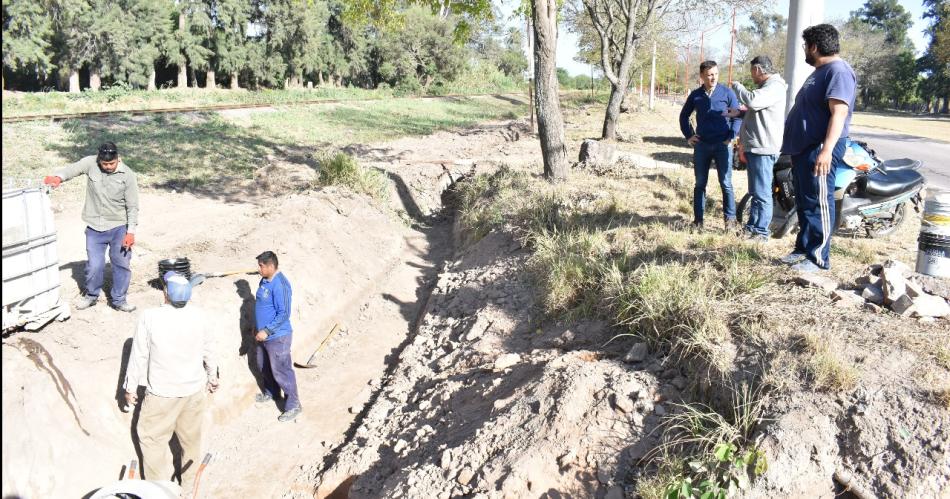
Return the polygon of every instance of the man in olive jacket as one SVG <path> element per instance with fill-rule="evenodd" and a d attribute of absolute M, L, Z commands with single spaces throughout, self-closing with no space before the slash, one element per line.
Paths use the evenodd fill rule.
<path fill-rule="evenodd" d="M 119 311 L 130 312 L 135 311 L 135 306 L 127 302 L 127 293 L 131 278 L 130 266 L 138 219 L 139 203 L 136 175 L 120 158 L 115 143 L 107 142 L 99 146 L 98 155 L 85 157 L 50 176 L 44 177 L 44 184 L 56 188 L 63 182 L 84 174 L 87 178 L 86 197 L 81 219 L 87 224 L 85 233 L 87 257 L 84 294 L 75 306 L 79 311 L 91 307 L 97 302 L 104 282 L 105 254 L 107 250 L 113 269 L 113 281 L 111 291 L 112 306 Z"/>

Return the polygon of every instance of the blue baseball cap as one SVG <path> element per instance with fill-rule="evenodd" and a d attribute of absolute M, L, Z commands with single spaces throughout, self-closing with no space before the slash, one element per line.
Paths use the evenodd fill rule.
<path fill-rule="evenodd" d="M 165 287 L 169 300 L 173 302 L 187 302 L 191 296 L 192 287 L 189 281 L 183 276 L 173 271 L 169 271 L 164 274 L 163 279 L 165 282 Z"/>

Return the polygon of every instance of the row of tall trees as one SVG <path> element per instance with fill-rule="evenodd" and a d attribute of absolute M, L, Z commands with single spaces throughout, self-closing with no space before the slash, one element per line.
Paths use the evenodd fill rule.
<path fill-rule="evenodd" d="M 863 107 L 884 107 L 946 113 L 950 90 L 950 39 L 948 23 L 950 0 L 922 0 L 925 11 L 924 18 L 929 21 L 926 30 L 929 40 L 928 46 L 921 58 L 915 55 L 914 46 L 908 35 L 913 26 L 912 15 L 897 0 L 867 0 L 860 8 L 852 12 L 848 19 L 839 23 L 842 56 L 852 65 L 858 75 L 860 97 L 857 104 Z M 737 31 L 738 61 L 743 64 L 756 55 L 769 55 L 780 71 L 785 65 L 786 18 L 778 14 L 753 13 L 750 17 L 751 23 Z"/>
<path fill-rule="evenodd" d="M 17 81 L 33 81 L 39 86 L 55 86 L 79 92 L 80 69 L 89 73 L 89 87 L 95 91 L 103 82 L 141 88 L 156 88 L 158 72 L 176 71 L 175 86 L 197 86 L 199 78 L 211 89 L 220 82 L 233 88 L 243 85 L 258 87 L 296 87 L 308 82 L 375 87 L 381 84 L 415 89 L 453 80 L 472 61 L 490 64 L 510 76 L 520 76 L 527 66 L 518 32 L 502 29 L 488 0 L 427 0 L 374 2 L 346 0 L 3 0 L 3 54 L 4 76 L 13 75 Z"/>

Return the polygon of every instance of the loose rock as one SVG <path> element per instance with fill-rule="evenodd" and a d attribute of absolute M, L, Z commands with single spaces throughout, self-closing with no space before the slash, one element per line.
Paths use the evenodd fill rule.
<path fill-rule="evenodd" d="M 824 276 L 813 274 L 803 274 L 796 277 L 796 282 L 801 285 L 807 287 L 811 287 L 821 289 L 828 293 L 832 292 L 838 287 L 838 283 L 833 279 Z"/>
<path fill-rule="evenodd" d="M 649 351 L 648 345 L 642 341 L 634 344 L 628 352 L 624 355 L 623 361 L 629 363 L 644 361 L 647 356 Z"/>
<path fill-rule="evenodd" d="M 474 478 L 475 474 L 473 470 L 469 467 L 464 467 L 457 477 L 457 480 L 460 485 L 466 485 Z"/>
<path fill-rule="evenodd" d="M 884 302 L 884 296 L 883 291 L 879 288 L 875 286 L 867 286 L 862 293 L 862 297 L 870 303 L 876 305 L 882 305 Z"/>
<path fill-rule="evenodd" d="M 506 369 L 519 363 L 521 359 L 519 354 L 511 353 L 500 355 L 497 359 L 496 359 L 493 366 L 495 371 L 500 371 Z"/>

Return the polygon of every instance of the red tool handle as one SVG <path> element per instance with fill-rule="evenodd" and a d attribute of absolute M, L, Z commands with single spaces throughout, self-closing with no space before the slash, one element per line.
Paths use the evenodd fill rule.
<path fill-rule="evenodd" d="M 207 452 L 196 473 L 194 488 L 192 497 L 197 498 L 198 491 L 199 487 L 200 478 L 204 470 L 210 462 L 212 454 Z"/>

